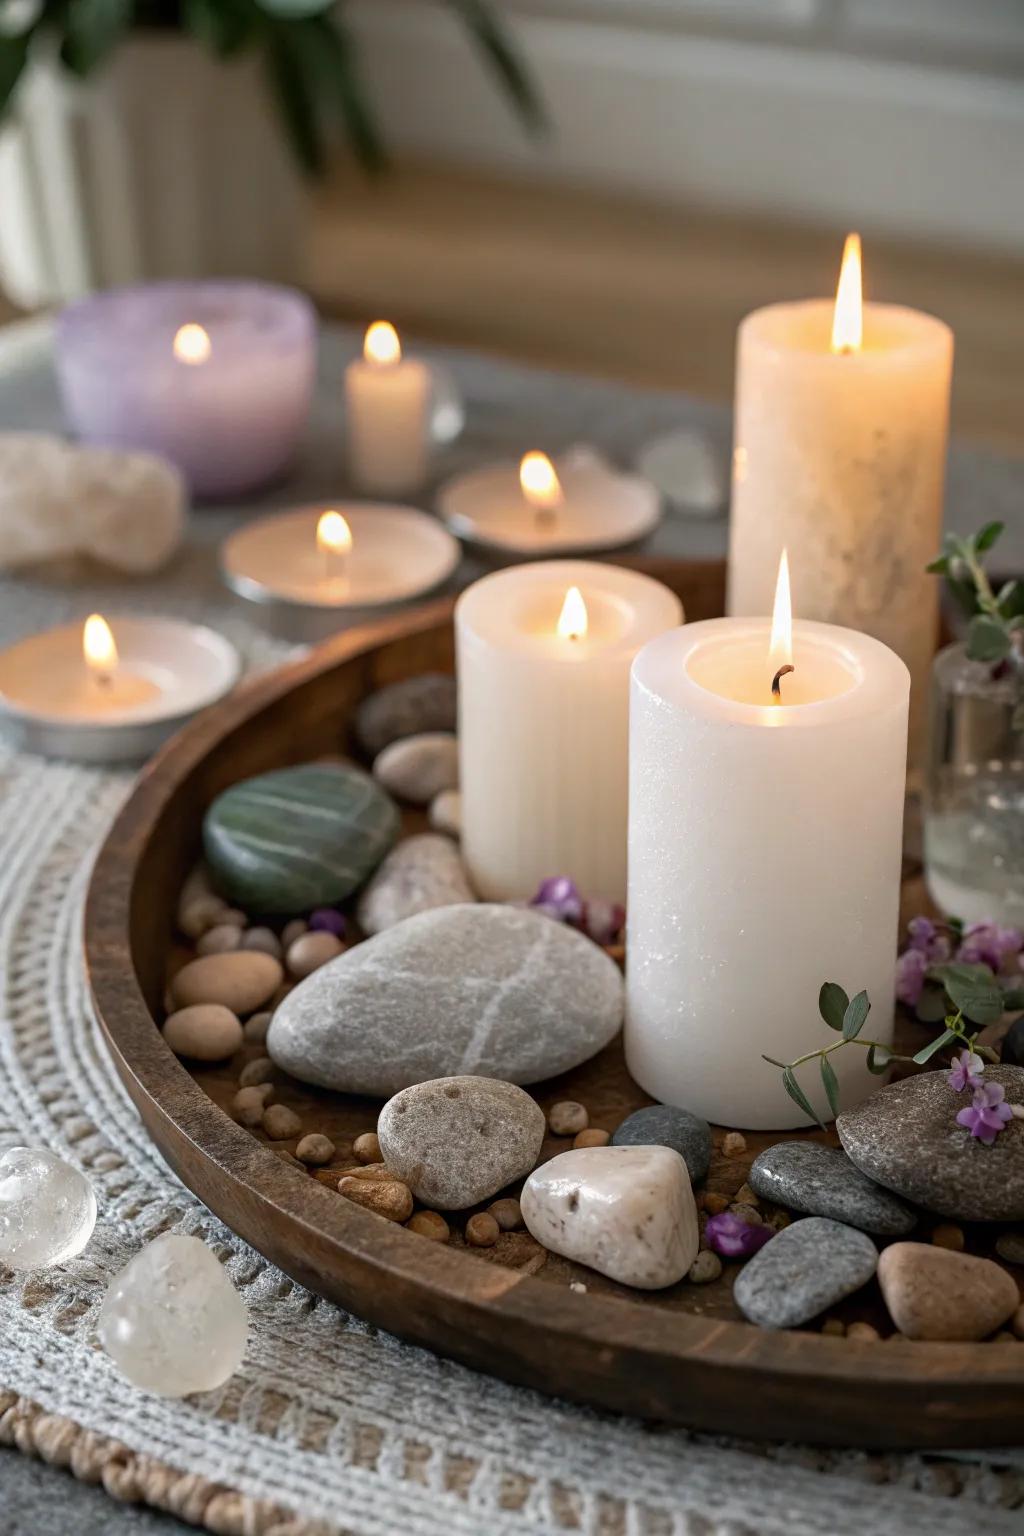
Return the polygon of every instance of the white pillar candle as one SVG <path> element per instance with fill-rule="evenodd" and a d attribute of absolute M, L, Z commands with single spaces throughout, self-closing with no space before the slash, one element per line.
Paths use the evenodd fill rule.
<path fill-rule="evenodd" d="M 429 410 L 431 383 L 429 368 L 421 361 L 403 358 L 397 333 L 388 322 L 375 322 L 366 332 L 363 358 L 353 361 L 346 370 L 345 385 L 349 465 L 353 479 L 364 490 L 383 495 L 402 494 L 421 486 L 427 474 Z"/>
<path fill-rule="evenodd" d="M 672 592 L 646 575 L 607 565 L 575 560 L 518 566 L 482 578 L 461 596 L 456 607 L 463 853 L 479 895 L 489 900 L 531 898 L 544 877 L 563 874 L 575 880 L 584 896 L 624 901 L 626 879 L 627 760 L 629 669 L 634 655 L 650 638 L 682 622 L 682 605 Z"/>
<path fill-rule="evenodd" d="M 652 640 L 635 659 L 631 688 L 626 1060 L 632 1076 L 651 1095 L 731 1127 L 784 1129 L 807 1123 L 762 1053 L 787 1062 L 834 1039 L 817 1014 L 821 983 L 835 980 L 852 995 L 865 988 L 873 1004 L 865 1034 L 886 1043 L 892 1036 L 909 684 L 907 669 L 894 652 L 868 636 L 814 622 L 797 622 L 792 637 L 794 672 L 780 679 L 781 702 L 772 702 L 772 679 L 783 655 L 770 649 L 771 621 L 717 619 L 688 626 Z M 845 1107 L 862 1098 L 877 1081 L 866 1070 L 866 1051 L 852 1045 L 833 1057 Z M 829 1113 L 814 1063 L 798 1075 L 818 1113 Z"/>
<path fill-rule="evenodd" d="M 913 678 L 912 740 L 918 740 L 926 706 L 928 674 L 938 635 L 938 583 L 924 571 L 940 545 L 953 335 L 944 322 L 906 307 L 860 302 L 859 245 L 852 236 L 835 307 L 830 300 L 777 304 L 754 312 L 741 323 L 738 340 L 728 608 L 730 615 L 764 615 L 770 611 L 773 579 L 782 549 L 788 546 L 803 616 L 862 630 L 889 645 L 907 663 Z"/>

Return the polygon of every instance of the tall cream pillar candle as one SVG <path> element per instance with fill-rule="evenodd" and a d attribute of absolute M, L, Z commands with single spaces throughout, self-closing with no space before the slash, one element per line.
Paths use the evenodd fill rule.
<path fill-rule="evenodd" d="M 456 609 L 463 855 L 480 896 L 500 900 L 530 898 L 545 877 L 564 874 L 574 879 L 585 896 L 625 900 L 629 667 L 635 654 L 650 638 L 682 623 L 682 605 L 673 593 L 647 576 L 610 565 L 579 561 L 560 561 L 518 566 L 484 577 L 460 596 Z"/>
<path fill-rule="evenodd" d="M 740 324 L 738 342 L 728 604 L 731 616 L 763 615 L 770 612 L 774 577 L 782 549 L 788 547 L 802 616 L 863 630 L 891 647 L 908 664 L 913 680 L 911 740 L 919 740 L 924 721 L 929 670 L 938 635 L 938 583 L 924 571 L 940 545 L 953 345 L 952 332 L 942 321 L 908 308 L 872 303 L 860 307 L 859 246 L 851 236 L 838 299 L 778 304 L 754 312 Z"/>
<path fill-rule="evenodd" d="M 719 619 L 691 625 L 651 640 L 633 663 L 631 698 L 626 1060 L 633 1078 L 651 1095 L 733 1128 L 784 1129 L 807 1123 L 762 1053 L 786 1062 L 830 1040 L 816 1005 L 823 981 L 836 981 L 852 995 L 866 988 L 873 1006 L 865 1034 L 887 1043 L 893 1024 L 909 677 L 901 660 L 874 638 L 809 621 L 795 624 L 792 643 L 795 672 L 780 679 L 782 702 L 772 703 L 769 620 Z M 833 1057 L 845 1108 L 878 1084 L 866 1069 L 866 1051 L 851 1046 Z M 814 1064 L 798 1076 L 819 1113 L 827 1117 L 827 1105 Z"/>
<path fill-rule="evenodd" d="M 375 322 L 366 332 L 363 357 L 350 363 L 345 374 L 346 419 L 349 465 L 353 479 L 360 488 L 379 495 L 403 494 L 418 488 L 427 476 L 431 378 L 426 363 L 402 357 L 398 335 L 388 322 Z"/>

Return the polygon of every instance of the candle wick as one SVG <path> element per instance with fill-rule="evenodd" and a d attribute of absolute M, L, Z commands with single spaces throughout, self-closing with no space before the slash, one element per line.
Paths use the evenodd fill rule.
<path fill-rule="evenodd" d="M 771 691 L 774 699 L 781 702 L 781 678 L 785 675 L 793 673 L 796 670 L 792 664 L 786 664 L 777 671 L 772 682 Z"/>
<path fill-rule="evenodd" d="M 99 670 L 95 674 L 97 684 L 101 690 L 108 690 L 112 684 L 112 674 L 104 670 Z"/>

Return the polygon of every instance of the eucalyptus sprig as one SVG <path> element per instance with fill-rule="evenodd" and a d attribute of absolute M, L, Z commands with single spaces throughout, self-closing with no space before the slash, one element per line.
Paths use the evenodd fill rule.
<path fill-rule="evenodd" d="M 988 966 L 951 963 L 934 967 L 928 976 L 941 984 L 952 1005 L 944 1017 L 942 1032 L 911 1057 L 895 1053 L 887 1044 L 862 1036 L 871 1006 L 866 990 L 858 993 L 852 1000 L 837 982 L 824 982 L 819 994 L 819 1012 L 825 1024 L 841 1038 L 785 1064 L 764 1054 L 762 1059 L 781 1070 L 786 1093 L 811 1120 L 826 1128 L 796 1077 L 796 1069 L 817 1060 L 822 1085 L 833 1116 L 840 1112 L 838 1079 L 829 1057 L 848 1046 L 866 1048 L 868 1071 L 880 1076 L 895 1062 L 924 1065 L 945 1047 L 959 1041 L 963 1048 L 994 1062 L 999 1058 L 990 1048 L 977 1045 L 978 1030 L 970 1032 L 968 1022 L 982 1026 L 1000 1018 L 1006 1006 L 1006 996 Z"/>
<path fill-rule="evenodd" d="M 945 536 L 942 553 L 926 567 L 930 573 L 943 575 L 952 594 L 970 620 L 967 635 L 967 654 L 971 659 L 995 665 L 1013 659 L 1024 668 L 1024 580 L 1007 581 L 996 593 L 981 560 L 996 543 L 1004 530 L 1003 522 L 991 522 L 974 535 L 965 537 L 951 533 Z"/>

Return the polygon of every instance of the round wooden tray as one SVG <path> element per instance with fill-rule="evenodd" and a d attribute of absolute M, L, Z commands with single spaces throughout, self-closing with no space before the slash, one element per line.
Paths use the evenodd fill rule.
<path fill-rule="evenodd" d="M 731 1299 L 732 1265 L 717 1285 L 637 1294 L 551 1256 L 538 1270 L 536 1244 L 509 1233 L 485 1257 L 461 1244 L 435 1245 L 364 1210 L 277 1157 L 271 1147 L 232 1121 L 224 1109 L 237 1084 L 239 1063 L 190 1071 L 167 1050 L 158 1028 L 178 890 L 199 853 L 201 814 L 220 789 L 246 776 L 344 749 L 353 709 L 368 692 L 406 675 L 453 667 L 451 604 L 445 601 L 333 638 L 302 659 L 253 682 L 182 731 L 142 775 L 97 859 L 87 904 L 85 946 L 93 997 L 115 1064 L 153 1139 L 177 1175 L 230 1227 L 302 1284 L 381 1327 L 489 1373 L 589 1404 L 741 1435 L 880 1447 L 1004 1445 L 1024 1440 L 1024 1346 L 857 1343 L 808 1331 L 768 1333 L 741 1322 Z M 542 1105 L 570 1095 L 589 1104 L 592 1123 L 610 1128 L 646 1099 L 627 1076 L 617 1046 L 592 1062 L 537 1092 Z M 376 1103 L 287 1085 L 280 1097 L 298 1110 L 307 1127 L 326 1130 L 345 1154 L 354 1136 L 376 1124 Z M 630 560 L 676 589 L 692 620 L 722 612 L 722 567 Z M 745 1178 L 750 1159 L 773 1137 L 751 1136 L 743 1158 L 716 1157 L 707 1187 L 732 1195 Z M 843 1316 L 882 1320 L 881 1301 L 871 1288 L 848 1303 Z M 550 1141 L 545 1156 L 568 1145 Z"/>

